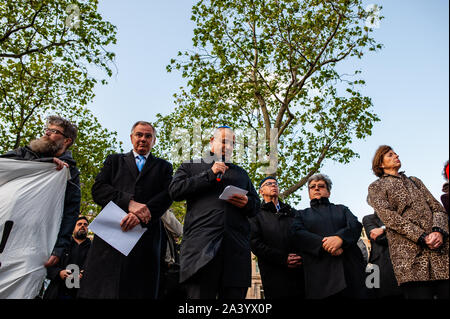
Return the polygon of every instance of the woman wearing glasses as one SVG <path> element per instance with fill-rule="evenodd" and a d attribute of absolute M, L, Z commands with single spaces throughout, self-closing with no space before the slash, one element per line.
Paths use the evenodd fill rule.
<path fill-rule="evenodd" d="M 329 200 L 332 183 L 328 176 L 321 174 L 317 174 L 310 177 L 307 182 L 309 190 L 310 208 L 302 210 L 297 215 L 291 228 L 292 240 L 302 255 L 305 273 L 306 291 L 306 298 L 311 299 L 338 298 L 367 298 L 368 294 L 365 285 L 365 264 L 362 253 L 357 243 L 362 231 L 362 225 L 346 206 L 332 204 Z"/>
<path fill-rule="evenodd" d="M 449 254 L 448 229 L 448 217 L 443 208 L 419 179 L 415 177 L 409 177 L 400 171 L 401 163 L 399 157 L 390 146 L 381 145 L 375 153 L 372 164 L 372 171 L 379 178 L 368 187 L 368 202 L 374 209 L 386 228 L 390 254 L 396 278 L 403 291 L 405 298 L 414 299 L 449 298 Z"/>

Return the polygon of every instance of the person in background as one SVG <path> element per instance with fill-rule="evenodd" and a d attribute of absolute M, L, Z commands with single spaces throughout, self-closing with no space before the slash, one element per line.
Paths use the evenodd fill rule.
<path fill-rule="evenodd" d="M 400 171 L 401 163 L 399 157 L 389 145 L 382 145 L 376 150 L 372 163 L 372 171 L 379 178 L 368 187 L 368 202 L 374 209 L 377 215 L 385 225 L 390 255 L 396 279 L 407 299 L 445 299 L 449 298 L 449 253 L 448 230 L 448 216 L 441 205 L 432 195 L 419 178 L 415 177 L 409 177 Z"/>
<path fill-rule="evenodd" d="M 362 299 L 369 297 L 365 282 L 365 264 L 362 253 L 357 243 L 361 235 L 362 225 L 346 206 L 333 204 L 329 200 L 332 183 L 328 176 L 321 174 L 317 174 L 310 177 L 307 182 L 310 200 L 310 207 L 300 211 L 296 216 L 291 228 L 292 241 L 303 258 L 306 287 L 306 299 L 343 298 Z"/>
<path fill-rule="evenodd" d="M 88 219 L 84 216 L 79 216 L 76 223 L 71 240 L 70 246 L 66 248 L 60 260 L 57 265 L 47 268 L 47 278 L 51 280 L 51 281 L 43 296 L 44 299 L 75 299 L 78 291 L 78 288 L 68 288 L 66 284 L 66 279 L 73 274 L 69 270 L 65 268 L 69 265 L 74 265 L 78 266 L 80 283 L 83 275 L 84 263 L 91 245 L 91 240 L 87 237 L 88 233 Z"/>
<path fill-rule="evenodd" d="M 395 277 L 390 257 L 385 225 L 381 221 L 376 214 L 371 214 L 364 216 L 362 222 L 366 233 L 369 237 L 371 245 L 371 249 L 369 259 L 369 263 L 379 266 L 380 282 L 379 288 L 373 288 L 375 297 L 378 298 L 402 298 L 402 292 L 398 285 L 397 281 Z"/>
<path fill-rule="evenodd" d="M 259 266 L 264 293 L 266 299 L 282 299 L 286 298 L 305 299 L 305 293 L 304 272 L 302 262 L 302 258 L 290 240 L 290 228 L 293 222 L 296 210 L 283 202 L 278 198 L 279 194 L 279 190 L 277 181 L 275 177 L 270 176 L 265 178 L 260 182 L 259 191 L 263 199 L 261 203 L 259 213 L 250 219 L 251 229 L 251 247 L 252 251 L 257 258 L 258 266 Z"/>

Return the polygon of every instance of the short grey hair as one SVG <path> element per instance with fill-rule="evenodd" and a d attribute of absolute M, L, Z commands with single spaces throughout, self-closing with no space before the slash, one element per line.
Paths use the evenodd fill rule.
<path fill-rule="evenodd" d="M 308 178 L 307 183 L 309 189 L 309 186 L 312 181 L 319 181 L 321 180 L 325 182 L 327 187 L 327 189 L 330 193 L 332 186 L 332 182 L 330 178 L 327 175 L 323 174 L 315 174 Z"/>
<path fill-rule="evenodd" d="M 135 126 L 142 125 L 146 125 L 151 127 L 152 128 L 154 137 L 156 137 L 156 130 L 154 126 L 149 122 L 145 121 L 138 121 L 135 123 L 134 124 L 131 129 L 131 134 L 133 133 L 135 128 L 137 127 Z"/>

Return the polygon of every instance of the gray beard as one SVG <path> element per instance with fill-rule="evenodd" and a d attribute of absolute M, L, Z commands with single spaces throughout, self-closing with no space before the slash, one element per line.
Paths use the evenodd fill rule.
<path fill-rule="evenodd" d="M 76 239 L 81 240 L 86 239 L 87 235 L 87 232 L 81 231 L 79 231 L 75 233 L 74 236 Z"/>
<path fill-rule="evenodd" d="M 55 142 L 45 138 L 41 137 L 40 139 L 36 139 L 31 141 L 29 145 L 32 151 L 41 154 L 51 156 L 55 156 L 62 147 L 62 140 L 61 143 Z"/>

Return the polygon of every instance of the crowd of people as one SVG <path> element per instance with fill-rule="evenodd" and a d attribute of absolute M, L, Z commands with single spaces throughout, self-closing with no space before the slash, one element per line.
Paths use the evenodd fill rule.
<path fill-rule="evenodd" d="M 76 139 L 78 129 L 71 122 L 58 116 L 49 116 L 44 136 L 0 157 L 9 159 L 54 162 L 57 170 L 69 168 L 71 177 L 67 183 L 62 221 L 53 252 L 45 264 L 50 285 L 45 289 L 44 298 L 55 299 L 81 298 L 86 299 L 160 299 L 171 298 L 204 299 L 244 299 L 251 282 L 251 251 L 256 256 L 266 299 L 326 299 L 347 298 L 356 299 L 377 298 L 440 299 L 449 297 L 448 160 L 444 168 L 443 206 L 436 200 L 419 178 L 402 173 L 400 158 L 390 146 L 384 145 L 376 149 L 371 168 L 378 179 L 369 186 L 367 200 L 375 213 L 364 217 L 361 224 L 347 206 L 330 202 L 332 182 L 326 174 L 314 174 L 307 179 L 310 207 L 299 211 L 281 200 L 276 176 L 268 176 L 261 180 L 257 192 L 247 172 L 241 167 L 230 161 L 235 146 L 235 134 L 229 126 L 217 127 L 210 139 L 210 156 L 181 164 L 174 174 L 170 162 L 152 155 L 157 133 L 151 122 L 139 121 L 132 126 L 130 137 L 133 148 L 129 153 L 108 155 L 92 187 L 92 199 L 102 208 L 112 201 L 126 213 L 118 226 L 126 233 L 139 224 L 147 229 L 129 254 L 125 256 L 96 234 L 92 241 L 87 237 L 88 219 L 80 215 L 79 171 L 69 149 Z M 375 288 L 367 286 L 367 261 L 359 245 L 363 227 L 370 240 L 371 246 L 368 263 L 379 267 L 379 285 Z M 65 267 L 71 264 L 79 265 L 80 288 L 67 288 L 66 279 L 73 274 Z M 174 201 L 186 201 L 186 213 L 183 226 L 169 209 Z M 228 185 L 243 190 L 223 199 L 219 198 Z"/>

